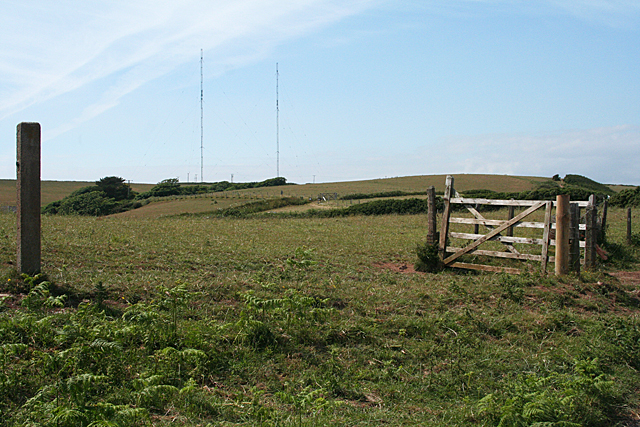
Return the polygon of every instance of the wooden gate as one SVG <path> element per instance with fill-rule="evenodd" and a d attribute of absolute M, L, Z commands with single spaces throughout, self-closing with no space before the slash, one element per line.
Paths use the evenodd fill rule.
<path fill-rule="evenodd" d="M 442 259 L 445 266 L 468 269 L 499 272 L 520 273 L 521 269 L 460 262 L 459 257 L 470 254 L 507 259 L 540 262 L 542 273 L 546 273 L 548 263 L 556 263 L 555 256 L 549 256 L 550 246 L 556 246 L 555 233 L 555 218 L 552 211 L 556 203 L 552 201 L 504 200 L 462 198 L 453 188 L 453 177 L 448 176 L 444 196 L 444 209 L 439 244 Z M 595 200 L 593 195 L 588 202 L 572 202 L 571 214 L 572 222 L 569 236 L 571 270 L 578 271 L 581 263 L 589 267 L 595 264 L 595 220 L 589 228 L 590 218 L 595 218 Z M 509 218 L 505 220 L 485 218 L 475 207 L 479 205 L 504 206 L 509 207 Z M 452 205 L 464 205 L 471 214 L 472 218 L 451 217 Z M 522 237 L 514 236 L 514 229 L 540 229 L 543 235 L 536 237 Z M 450 232 L 450 224 L 465 224 L 474 226 L 474 233 Z M 482 244 L 489 241 L 498 241 L 504 246 L 504 251 L 478 249 Z M 544 209 L 544 222 L 529 221 L 525 223 L 524 219 L 541 209 Z M 472 240 L 471 244 L 462 247 L 447 246 L 450 239 Z M 522 249 L 522 245 L 538 245 L 542 248 L 534 253 L 525 253 Z M 586 219 L 584 223 L 579 222 L 581 208 L 586 208 Z M 514 217 L 514 208 L 527 208 L 523 211 Z M 487 229 L 487 234 L 479 234 L 480 225 Z M 520 251 L 513 245 L 518 244 Z M 584 258 L 580 255 L 584 251 Z"/>

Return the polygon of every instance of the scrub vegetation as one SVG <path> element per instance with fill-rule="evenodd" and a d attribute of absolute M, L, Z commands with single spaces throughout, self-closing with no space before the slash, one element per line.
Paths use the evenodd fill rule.
<path fill-rule="evenodd" d="M 524 275 L 481 274 L 445 269 L 433 264 L 434 247 L 424 245 L 427 224 L 425 214 L 356 214 L 325 217 L 254 214 L 255 203 L 232 215 L 191 215 L 149 218 L 44 215 L 43 220 L 43 274 L 31 277 L 16 274 L 16 215 L 0 213 L 0 426 L 87 426 L 233 426 L 411 426 L 631 426 L 638 421 L 640 373 L 639 237 L 626 242 L 626 211 L 610 208 L 605 250 L 611 256 L 595 270 L 561 278 L 539 275 L 536 263 Z M 416 259 L 426 264 L 421 268 L 433 273 L 415 272 Z"/>

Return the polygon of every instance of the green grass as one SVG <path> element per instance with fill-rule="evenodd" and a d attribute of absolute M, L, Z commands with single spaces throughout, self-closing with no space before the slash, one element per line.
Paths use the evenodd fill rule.
<path fill-rule="evenodd" d="M 41 186 L 41 204 L 43 206 L 54 201 L 60 200 L 74 191 L 86 186 L 95 185 L 95 182 L 69 181 L 42 181 Z M 0 206 L 16 206 L 16 180 L 0 179 Z M 146 184 L 132 184 L 133 191 L 141 192 L 149 190 L 154 185 Z"/>
<path fill-rule="evenodd" d="M 619 282 L 606 271 L 622 268 L 637 269 L 638 248 L 624 243 L 624 211 L 610 210 L 610 244 L 626 257 L 623 265 L 615 260 L 579 277 L 562 278 L 461 273 L 449 270 L 436 274 L 407 273 L 402 267 L 414 265 L 416 244 L 426 237 L 426 216 L 396 216 L 292 219 L 282 218 L 209 219 L 198 217 L 127 218 L 43 217 L 43 270 L 51 285 L 20 279 L 15 272 L 15 215 L 0 214 L 0 291 L 4 309 L 0 313 L 0 425 L 86 425 L 109 421 L 121 425 L 223 425 L 308 426 L 423 425 L 446 426 L 491 425 L 530 425 L 535 422 L 573 422 L 586 426 L 621 425 L 638 407 L 637 389 L 640 383 L 640 329 L 637 286 Z"/>
<path fill-rule="evenodd" d="M 354 194 L 371 194 L 398 191 L 408 193 L 423 192 L 432 185 L 440 192 L 444 191 L 446 175 L 425 175 L 378 179 L 359 181 L 313 184 L 290 185 L 278 187 L 267 187 L 216 193 L 204 196 L 175 198 L 168 201 L 154 201 L 137 212 L 127 213 L 119 215 L 134 217 L 155 217 L 188 213 L 199 213 L 211 210 L 207 200 L 216 201 L 221 204 L 215 208 L 228 207 L 242 201 L 250 201 L 263 198 L 290 197 L 316 198 L 321 193 L 338 194 L 338 197 Z M 552 178 L 478 174 L 459 174 L 454 176 L 456 189 L 461 192 L 477 189 L 486 189 L 498 192 L 517 192 L 533 190 L 543 183 L 550 182 Z M 93 182 L 82 182 L 42 181 L 42 205 L 61 199 L 78 189 L 93 184 Z M 15 206 L 16 202 L 15 180 L 0 180 L 0 206 Z M 333 205 L 345 207 L 358 202 L 357 200 L 341 200 L 336 203 L 331 200 L 320 205 L 310 205 L 300 208 L 287 208 L 283 210 L 296 211 Z M 132 183 L 132 189 L 138 192 L 148 191 L 154 185 Z M 622 188 L 613 186 L 616 190 Z M 235 199 L 232 203 L 229 199 Z"/>

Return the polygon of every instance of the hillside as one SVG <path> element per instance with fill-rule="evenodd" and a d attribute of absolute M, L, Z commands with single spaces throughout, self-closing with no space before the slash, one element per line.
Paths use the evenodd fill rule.
<path fill-rule="evenodd" d="M 60 200 L 78 189 L 95 184 L 95 182 L 73 181 L 42 181 L 41 186 L 41 203 L 43 206 L 54 201 Z M 15 206 L 16 202 L 16 180 L 0 179 L 0 206 Z M 139 192 L 147 191 L 154 185 L 150 184 L 139 184 L 131 183 L 132 190 Z"/>
<path fill-rule="evenodd" d="M 426 237 L 425 217 L 417 215 L 294 219 L 267 216 L 241 219 L 193 217 L 151 218 L 44 216 L 43 267 L 49 282 L 16 275 L 15 216 L 0 213 L 0 361 L 0 424 L 7 427 L 31 425 L 56 426 L 100 425 L 153 426 L 426 426 L 579 425 L 587 427 L 635 426 L 640 406 L 640 304 L 637 272 L 613 273 L 611 269 L 637 269 L 638 246 L 624 243 L 625 218 L 622 209 L 610 210 L 610 262 L 578 277 L 462 273 L 453 269 L 430 275 L 413 271 L 416 244 Z"/>
<path fill-rule="evenodd" d="M 205 195 L 183 196 L 161 199 L 150 199 L 150 203 L 136 210 L 118 214 L 125 217 L 154 217 L 186 213 L 197 213 L 213 211 L 259 199 L 282 197 L 298 197 L 315 200 L 319 194 L 345 196 L 357 194 L 373 195 L 393 192 L 412 193 L 423 193 L 432 184 L 438 192 L 444 191 L 445 175 L 414 176 L 343 182 L 277 186 L 218 192 Z M 454 174 L 456 189 L 461 192 L 473 190 L 489 190 L 499 193 L 513 193 L 533 190 L 542 186 L 558 186 L 551 178 L 477 174 Z M 78 182 L 42 181 L 42 205 L 58 200 L 78 189 L 93 184 L 92 182 Z M 15 205 L 15 180 L 0 180 L 0 206 Z M 569 179 L 569 186 L 584 185 L 589 189 L 603 189 L 607 192 L 613 192 L 608 187 L 578 175 L 567 175 Z M 294 210 L 332 206 L 345 207 L 354 201 L 328 202 L 320 206 L 316 205 L 296 208 Z M 138 192 L 149 191 L 154 185 L 133 183 L 131 188 Z"/>

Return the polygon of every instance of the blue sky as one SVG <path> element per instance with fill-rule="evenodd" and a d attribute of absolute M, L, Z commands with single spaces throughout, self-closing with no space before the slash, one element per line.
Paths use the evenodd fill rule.
<path fill-rule="evenodd" d="M 543 176 L 581 174 L 606 183 L 640 184 L 640 2 L 627 0 L 446 0 L 398 1 L 370 0 L 260 0 L 174 1 L 150 0 L 72 1 L 2 0 L 0 10 L 0 178 L 15 178 L 15 133 L 18 122 L 39 121 L 43 127 L 42 178 L 46 180 L 95 180 L 112 174 L 137 182 L 154 183 L 166 178 L 213 181 L 253 181 L 276 177 L 276 62 L 279 67 L 280 175 L 295 183 L 326 182 L 427 174 L 486 173 Z M 204 174 L 200 174 L 200 49 L 204 49 Z"/>

